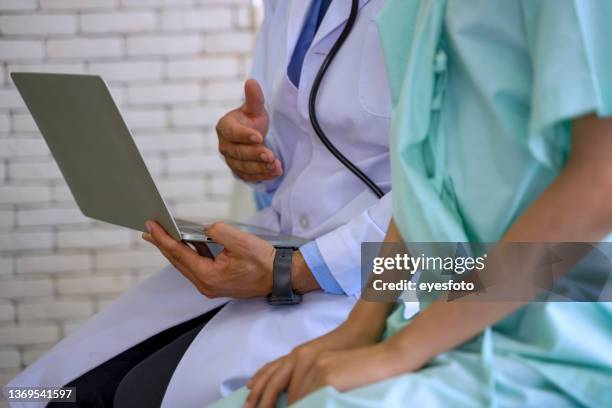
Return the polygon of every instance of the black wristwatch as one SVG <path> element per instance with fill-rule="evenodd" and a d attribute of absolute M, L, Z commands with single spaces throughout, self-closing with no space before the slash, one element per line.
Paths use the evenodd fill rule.
<path fill-rule="evenodd" d="M 291 277 L 292 258 L 295 248 L 279 247 L 276 250 L 273 266 L 273 286 L 271 294 L 267 298 L 267 302 L 271 305 L 293 305 L 301 302 L 301 296 L 293 291 Z"/>

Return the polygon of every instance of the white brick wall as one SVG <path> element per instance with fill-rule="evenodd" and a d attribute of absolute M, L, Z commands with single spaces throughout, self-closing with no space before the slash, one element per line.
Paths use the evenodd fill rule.
<path fill-rule="evenodd" d="M 29 10 L 35 10 L 37 7 L 37 0 L 0 0 L 0 10 L 7 10 L 5 11 L 16 10 L 22 11 Z"/>
<path fill-rule="evenodd" d="M 197 55 L 202 50 L 202 40 L 200 35 L 196 34 L 177 34 L 155 35 L 140 35 L 127 38 L 127 54 L 130 56 L 163 56 L 186 55 L 190 56 Z"/>
<path fill-rule="evenodd" d="M 107 33 L 111 32 L 116 33 L 147 32 L 154 31 L 158 25 L 158 16 L 156 12 L 152 11 L 122 11 L 120 12 L 91 13 L 81 14 L 79 21 L 82 32 L 87 33 Z"/>
<path fill-rule="evenodd" d="M 167 31 L 181 31 L 185 29 L 195 30 L 199 31 L 203 29 L 209 31 L 224 29 L 229 29 L 232 25 L 232 10 L 226 8 L 208 8 L 196 11 L 188 10 L 174 10 L 163 12 L 161 16 L 161 20 L 162 30 Z"/>
<path fill-rule="evenodd" d="M 46 51 L 49 58 L 89 58 L 94 60 L 107 57 L 121 57 L 123 54 L 123 42 L 121 38 L 117 37 L 98 38 L 82 37 L 63 39 L 52 39 L 47 41 Z"/>
<path fill-rule="evenodd" d="M 0 34 L 7 36 L 14 35 L 39 35 L 43 36 L 48 35 L 67 34 L 65 35 L 76 34 L 78 21 L 75 15 L 58 15 L 4 15 L 0 16 Z"/>
<path fill-rule="evenodd" d="M 44 55 L 44 45 L 43 41 L 17 40 L 10 40 L 2 38 L 0 41 L 0 54 L 4 60 L 4 58 L 12 60 L 37 59 L 42 59 Z"/>
<path fill-rule="evenodd" d="M 220 57 L 205 57 L 196 59 L 175 59 L 168 62 L 168 76 L 172 79 L 199 78 L 202 74 L 202 72 L 206 72 L 207 77 L 211 78 L 224 77 L 232 77 L 236 78 L 240 69 L 240 62 L 234 58 Z"/>
<path fill-rule="evenodd" d="M 138 233 L 87 219 L 80 213 L 48 149 L 10 79 L 9 72 L 17 71 L 101 74 L 110 85 L 112 93 L 133 132 L 147 164 L 172 210 L 180 217 L 228 217 L 233 179 L 216 152 L 215 122 L 228 108 L 238 104 L 243 82 L 247 74 L 254 37 L 253 12 L 250 0 L 0 0 L 0 386 L 125 290 L 166 264 L 161 256 L 141 240 Z"/>

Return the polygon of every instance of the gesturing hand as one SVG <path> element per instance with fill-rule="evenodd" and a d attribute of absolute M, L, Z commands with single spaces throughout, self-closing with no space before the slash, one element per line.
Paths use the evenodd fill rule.
<path fill-rule="evenodd" d="M 227 164 L 237 177 L 248 182 L 256 182 L 276 178 L 282 174 L 282 166 L 280 161 L 269 148 L 265 146 L 264 139 L 267 133 L 269 124 L 268 114 L 265 109 L 263 92 L 256 80 L 250 79 L 245 82 L 245 103 L 239 108 L 231 111 L 221 118 L 216 127 L 219 143 L 219 151 L 224 157 Z"/>
<path fill-rule="evenodd" d="M 275 250 L 270 244 L 254 235 L 243 232 L 231 226 L 221 222 L 215 223 L 209 226 L 206 231 L 207 235 L 216 242 L 224 246 L 224 250 L 213 259 L 199 256 L 197 252 L 184 243 L 173 239 L 158 223 L 151 221 L 147 221 L 146 226 L 149 232 L 143 234 L 143 239 L 155 245 L 177 270 L 193 283 L 200 293 L 210 298 L 219 297 L 245 298 L 268 295 L 272 289 L 272 270 Z"/>

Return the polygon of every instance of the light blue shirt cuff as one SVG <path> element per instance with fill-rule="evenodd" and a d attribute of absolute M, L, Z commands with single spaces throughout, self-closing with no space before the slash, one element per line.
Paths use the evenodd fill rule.
<path fill-rule="evenodd" d="M 317 281 L 319 285 L 325 292 L 335 294 L 346 294 L 334 277 L 323 259 L 322 255 L 319 250 L 315 241 L 312 241 L 300 247 L 300 251 L 305 261 L 314 277 Z"/>

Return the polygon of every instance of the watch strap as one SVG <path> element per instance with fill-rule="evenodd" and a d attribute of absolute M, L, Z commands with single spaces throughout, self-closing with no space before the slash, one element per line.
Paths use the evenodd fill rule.
<path fill-rule="evenodd" d="M 301 295 L 297 294 L 293 291 L 291 277 L 292 261 L 294 248 L 278 247 L 276 250 L 273 266 L 273 285 L 272 292 L 267 298 L 268 303 L 272 305 L 293 305 L 301 302 Z"/>

